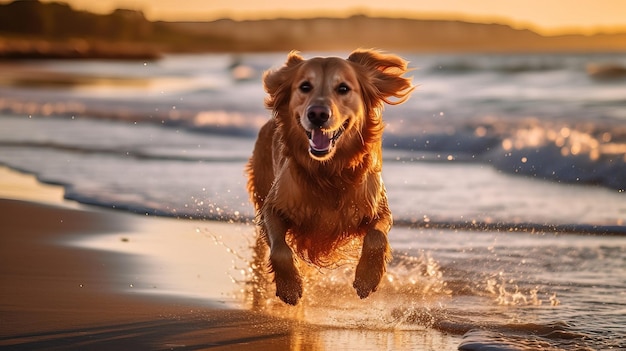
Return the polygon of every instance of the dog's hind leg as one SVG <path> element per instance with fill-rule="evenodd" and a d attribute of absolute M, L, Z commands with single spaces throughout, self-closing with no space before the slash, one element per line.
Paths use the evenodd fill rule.
<path fill-rule="evenodd" d="M 270 265 L 274 275 L 276 287 L 276 296 L 286 303 L 292 305 L 296 305 L 302 296 L 303 289 L 302 286 L 302 279 L 294 260 L 294 255 L 291 249 L 286 242 L 285 237 L 288 229 L 287 225 L 281 217 L 273 213 L 266 213 L 264 216 L 264 223 L 266 227 L 270 248 Z"/>
<path fill-rule="evenodd" d="M 391 250 L 387 238 L 387 234 L 391 227 L 392 221 L 390 213 L 389 215 L 372 222 L 366 233 L 363 242 L 362 253 L 356 268 L 355 279 L 353 285 L 359 297 L 363 299 L 370 295 L 372 292 L 376 291 L 386 269 L 386 264 L 391 258 Z"/>

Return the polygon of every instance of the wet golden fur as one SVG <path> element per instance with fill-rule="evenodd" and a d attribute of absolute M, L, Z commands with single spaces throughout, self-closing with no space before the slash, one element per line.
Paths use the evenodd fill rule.
<path fill-rule="evenodd" d="M 278 296 L 287 303 L 296 304 L 302 293 L 301 280 L 292 252 L 292 248 L 303 259 L 320 266 L 333 264 L 338 247 L 355 237 L 363 237 L 363 246 L 354 285 L 360 297 L 365 297 L 376 290 L 390 256 L 390 250 L 386 237 L 392 223 L 384 186 L 381 177 L 382 163 L 383 103 L 398 104 L 406 100 L 413 88 L 409 79 L 402 76 L 407 70 L 407 62 L 398 57 L 369 50 L 357 50 L 346 59 L 331 57 L 306 60 L 294 52 L 290 53 L 284 66 L 277 70 L 266 72 L 263 83 L 267 92 L 266 105 L 273 113 L 273 117 L 261 128 L 248 168 L 248 189 L 255 206 L 260 233 L 270 246 L 270 266 L 274 273 Z M 310 106 L 326 107 L 331 117 L 321 126 L 312 126 L 307 116 Z M 308 140 L 313 129 L 331 141 L 329 148 L 321 153 L 312 151 Z"/>

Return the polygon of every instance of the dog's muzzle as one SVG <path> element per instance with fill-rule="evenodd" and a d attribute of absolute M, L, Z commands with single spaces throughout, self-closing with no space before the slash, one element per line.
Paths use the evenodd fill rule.
<path fill-rule="evenodd" d="M 306 111 L 306 116 L 312 127 L 312 129 L 306 132 L 309 140 L 309 151 L 313 156 L 321 158 L 329 154 L 332 150 L 336 142 L 348 125 L 348 120 L 338 129 L 333 131 L 324 128 L 324 126 L 332 116 L 332 111 L 328 106 L 320 105 L 310 105 Z"/>

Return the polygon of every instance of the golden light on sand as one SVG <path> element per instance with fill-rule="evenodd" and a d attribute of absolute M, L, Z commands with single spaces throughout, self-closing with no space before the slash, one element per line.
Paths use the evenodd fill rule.
<path fill-rule="evenodd" d="M 434 2 L 417 2 L 409 0 L 386 2 L 363 0 L 348 0 L 340 2 L 325 0 L 313 2 L 277 0 L 270 3 L 251 0 L 245 0 L 234 3 L 199 0 L 186 0 L 183 7 L 178 0 L 105 0 L 101 1 L 83 0 L 64 0 L 76 9 L 105 13 L 111 12 L 116 8 L 125 8 L 143 11 L 150 20 L 187 21 L 205 21 L 219 18 L 250 19 L 283 17 L 348 16 L 355 14 L 364 14 L 369 16 L 402 17 L 429 19 L 448 19 L 490 23 L 495 22 L 509 24 L 517 28 L 528 28 L 549 35 L 570 32 L 588 34 L 600 32 L 611 32 L 626 31 L 626 2 L 619 0 L 581 0 L 574 3 L 568 0 L 543 1 L 539 0 L 513 0 L 507 1 L 485 0 L 460 1 L 456 0 L 442 0 Z M 13 0 L 0 0 L 0 2 L 8 2 Z"/>

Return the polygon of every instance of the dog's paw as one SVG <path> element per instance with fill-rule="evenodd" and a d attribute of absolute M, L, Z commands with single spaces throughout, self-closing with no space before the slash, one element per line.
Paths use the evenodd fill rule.
<path fill-rule="evenodd" d="M 358 295 L 362 299 L 368 297 L 371 293 L 376 291 L 384 273 L 384 260 L 365 260 L 361 259 L 356 269 L 355 279 L 353 285 Z"/>
<path fill-rule="evenodd" d="M 291 305 L 296 305 L 303 294 L 302 281 L 301 277 L 298 275 L 286 276 L 282 276 L 278 273 L 275 277 L 276 291 L 276 295 L 284 302 Z"/>

